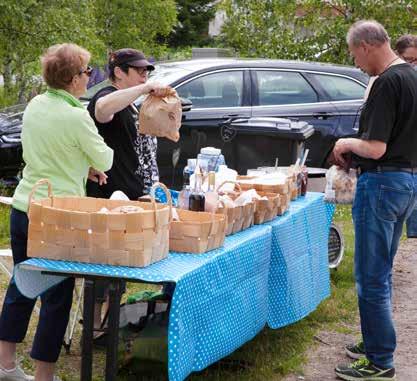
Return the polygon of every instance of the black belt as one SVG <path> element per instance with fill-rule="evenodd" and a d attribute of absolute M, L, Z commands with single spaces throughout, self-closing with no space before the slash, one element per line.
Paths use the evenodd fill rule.
<path fill-rule="evenodd" d="M 387 172 L 404 172 L 412 174 L 417 174 L 417 167 L 405 167 L 385 166 L 376 166 L 378 167 L 370 168 L 366 168 L 358 167 L 357 170 L 358 175 L 361 175 L 362 173 L 369 172 L 374 172 L 378 173 Z"/>

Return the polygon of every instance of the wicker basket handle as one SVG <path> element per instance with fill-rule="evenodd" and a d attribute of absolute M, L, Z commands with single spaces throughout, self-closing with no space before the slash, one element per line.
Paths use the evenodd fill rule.
<path fill-rule="evenodd" d="M 240 184 L 237 182 L 229 180 L 227 180 L 225 181 L 218 186 L 217 191 L 218 193 L 220 189 L 224 185 L 228 183 L 234 184 L 238 189 L 239 192 L 243 192 L 242 191 Z"/>
<path fill-rule="evenodd" d="M 53 195 L 52 186 L 49 180 L 49 179 L 44 178 L 46 179 L 41 179 L 36 182 L 28 196 L 28 210 L 30 207 L 30 205 L 33 199 L 33 197 L 38 187 L 45 184 L 48 186 L 48 196 L 51 200 L 51 207 L 53 207 Z"/>
<path fill-rule="evenodd" d="M 155 225 L 157 225 L 156 212 L 157 209 L 155 199 L 155 190 L 159 187 L 163 190 L 167 198 L 167 200 L 169 208 L 169 221 L 171 224 L 172 220 L 172 200 L 171 195 L 168 189 L 163 183 L 157 182 L 152 185 L 150 192 L 151 199 L 154 207 L 155 217 Z"/>
<path fill-rule="evenodd" d="M 219 203 L 221 208 L 225 208 L 225 204 L 223 200 L 219 199 L 218 201 L 218 205 Z M 216 210 L 219 209 L 219 205 L 216 209 Z"/>

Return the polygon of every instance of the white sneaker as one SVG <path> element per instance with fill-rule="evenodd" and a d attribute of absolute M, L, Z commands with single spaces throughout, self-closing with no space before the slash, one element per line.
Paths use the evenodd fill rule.
<path fill-rule="evenodd" d="M 10 371 L 0 368 L 0 381 L 30 381 L 34 380 L 34 376 L 26 375 L 20 366 L 17 366 L 15 369 Z"/>

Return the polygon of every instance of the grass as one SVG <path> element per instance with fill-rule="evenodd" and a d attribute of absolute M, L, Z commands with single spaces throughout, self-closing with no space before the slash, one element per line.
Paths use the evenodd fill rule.
<path fill-rule="evenodd" d="M 9 218 L 10 208 L 7 206 L 0 204 L 0 248 L 5 248 L 10 247 L 10 243 L 9 224 Z"/>
<path fill-rule="evenodd" d="M 6 205 L 0 203 L 0 248 L 6 248 L 10 247 L 10 232 L 9 234 L 10 229 L 9 225 L 10 221 L 9 217 L 10 211 L 10 207 Z M 13 188 L 3 186 L 0 182 L 0 196 L 12 196 L 13 192 Z"/>
<path fill-rule="evenodd" d="M 345 240 L 345 257 L 338 269 L 331 272 L 331 297 L 321 303 L 317 309 L 306 318 L 292 325 L 276 330 L 265 328 L 251 341 L 247 343 L 228 357 L 200 372 L 191 375 L 187 380 L 192 381 L 204 380 L 209 381 L 231 380 L 248 381 L 279 381 L 287 374 L 293 372 L 301 372 L 303 364 L 306 360 L 306 352 L 314 343 L 314 337 L 321 329 L 332 330 L 339 332 L 350 332 L 350 323 L 357 318 L 356 296 L 354 288 L 353 267 L 353 234 L 350 206 L 338 206 L 333 220 L 342 228 Z M 80 330 L 77 330 L 72 346 L 70 355 L 62 354 L 58 362 L 58 374 L 66 381 L 74 381 L 79 379 L 79 372 L 80 350 L 79 344 Z M 153 364 L 145 368 L 145 364 L 138 362 L 133 362 L 129 371 L 125 370 L 120 374 L 119 381 L 148 380 L 166 380 L 166 369 L 159 364 Z M 29 333 L 23 345 L 19 346 L 19 353 L 23 358 L 23 366 L 29 370 L 33 370 L 33 366 L 28 354 L 36 325 L 36 315 L 31 320 Z M 0 245 L 4 247 L 9 244 L 8 231 L 8 207 L 0 207 Z M 94 381 L 103 379 L 105 359 L 103 352 L 96 352 L 94 359 Z M 153 286 L 132 284 L 128 285 L 128 294 L 144 288 L 148 289 Z M 7 286 L 7 279 L 3 274 L 0 278 L 0 289 L 5 290 Z"/>

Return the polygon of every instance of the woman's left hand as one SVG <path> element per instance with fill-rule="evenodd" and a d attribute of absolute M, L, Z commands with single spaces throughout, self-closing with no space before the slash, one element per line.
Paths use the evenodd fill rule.
<path fill-rule="evenodd" d="M 88 179 L 96 183 L 99 183 L 99 185 L 107 184 L 107 180 L 108 176 L 103 172 L 90 167 L 88 175 Z"/>

